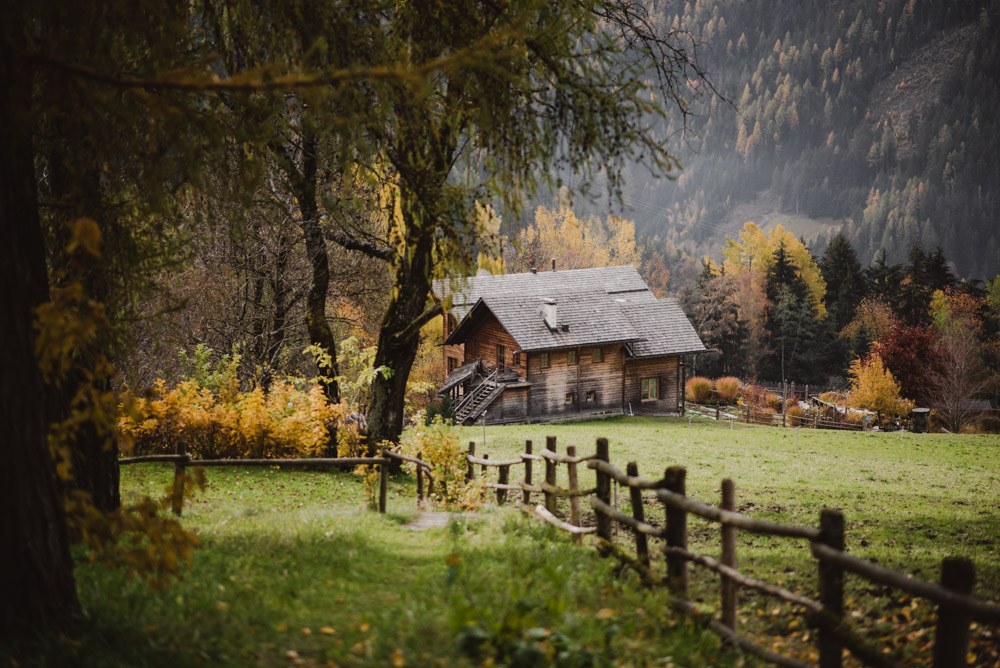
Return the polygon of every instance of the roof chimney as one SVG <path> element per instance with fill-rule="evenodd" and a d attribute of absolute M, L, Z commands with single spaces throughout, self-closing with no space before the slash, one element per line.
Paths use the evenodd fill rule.
<path fill-rule="evenodd" d="M 556 270 L 556 258 L 552 258 L 551 261 L 551 267 L 553 272 L 557 271 Z"/>
<path fill-rule="evenodd" d="M 533 274 L 537 274 L 538 269 L 536 268 L 538 267 L 532 267 L 529 271 Z"/>
<path fill-rule="evenodd" d="M 557 330 L 557 304 L 555 299 L 549 298 L 542 298 L 542 302 L 539 307 L 537 312 L 544 320 L 547 327 L 551 330 Z"/>

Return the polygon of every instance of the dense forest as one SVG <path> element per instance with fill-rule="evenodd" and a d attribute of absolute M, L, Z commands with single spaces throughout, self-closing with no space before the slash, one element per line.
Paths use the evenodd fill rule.
<path fill-rule="evenodd" d="M 636 221 L 639 234 L 654 236 L 661 248 L 720 258 L 724 237 L 734 235 L 750 219 L 769 231 L 777 222 L 808 241 L 818 254 L 836 232 L 842 230 L 866 266 L 884 249 L 889 263 L 905 262 L 910 247 L 942 248 L 959 278 L 986 278 L 1000 272 L 1000 227 L 997 222 L 1000 187 L 1000 121 L 995 111 L 1000 105 L 1000 3 L 993 1 L 897 0 L 779 1 L 765 4 L 723 0 L 659 2 L 654 11 L 661 28 L 689 32 L 698 46 L 699 61 L 724 99 L 705 93 L 705 82 L 691 83 L 690 117 L 674 114 L 660 135 L 677 145 L 683 169 L 674 183 L 650 178 L 638 167 L 628 173 L 623 215 Z"/>

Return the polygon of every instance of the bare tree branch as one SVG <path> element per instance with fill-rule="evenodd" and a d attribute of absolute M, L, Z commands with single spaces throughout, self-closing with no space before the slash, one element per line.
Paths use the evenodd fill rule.
<path fill-rule="evenodd" d="M 352 250 L 360 252 L 371 257 L 385 261 L 389 261 L 393 256 L 393 251 L 389 248 L 380 245 L 374 242 L 360 239 L 343 231 L 335 229 L 327 225 L 324 230 L 326 238 L 331 241 L 348 250 Z"/>

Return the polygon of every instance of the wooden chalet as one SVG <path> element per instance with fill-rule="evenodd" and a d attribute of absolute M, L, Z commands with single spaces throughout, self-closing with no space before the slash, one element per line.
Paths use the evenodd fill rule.
<path fill-rule="evenodd" d="M 675 299 L 656 299 L 633 266 L 614 267 L 499 275 L 484 275 L 434 282 L 434 294 L 439 300 L 451 296 L 451 310 L 445 314 L 443 350 L 448 374 L 438 394 L 451 394 L 457 424 L 469 424 L 484 416 L 487 424 L 556 421 L 611 414 L 676 414 L 682 409 L 684 374 L 681 355 L 704 352 L 705 347 Z"/>

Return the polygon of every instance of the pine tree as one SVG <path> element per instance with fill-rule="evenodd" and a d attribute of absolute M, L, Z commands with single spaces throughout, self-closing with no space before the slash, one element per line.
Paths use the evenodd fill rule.
<path fill-rule="evenodd" d="M 901 305 L 902 294 L 901 285 L 904 275 L 903 267 L 898 264 L 888 265 L 886 251 L 883 247 L 876 256 L 874 261 L 864 272 L 867 285 L 867 292 L 877 300 L 887 305 L 894 311 L 899 312 Z"/>
<path fill-rule="evenodd" d="M 853 317 L 857 305 L 866 293 L 864 274 L 856 253 L 844 234 L 840 231 L 830 242 L 820 263 L 820 268 L 827 285 L 826 301 L 827 309 L 833 327 L 839 332 Z"/>

